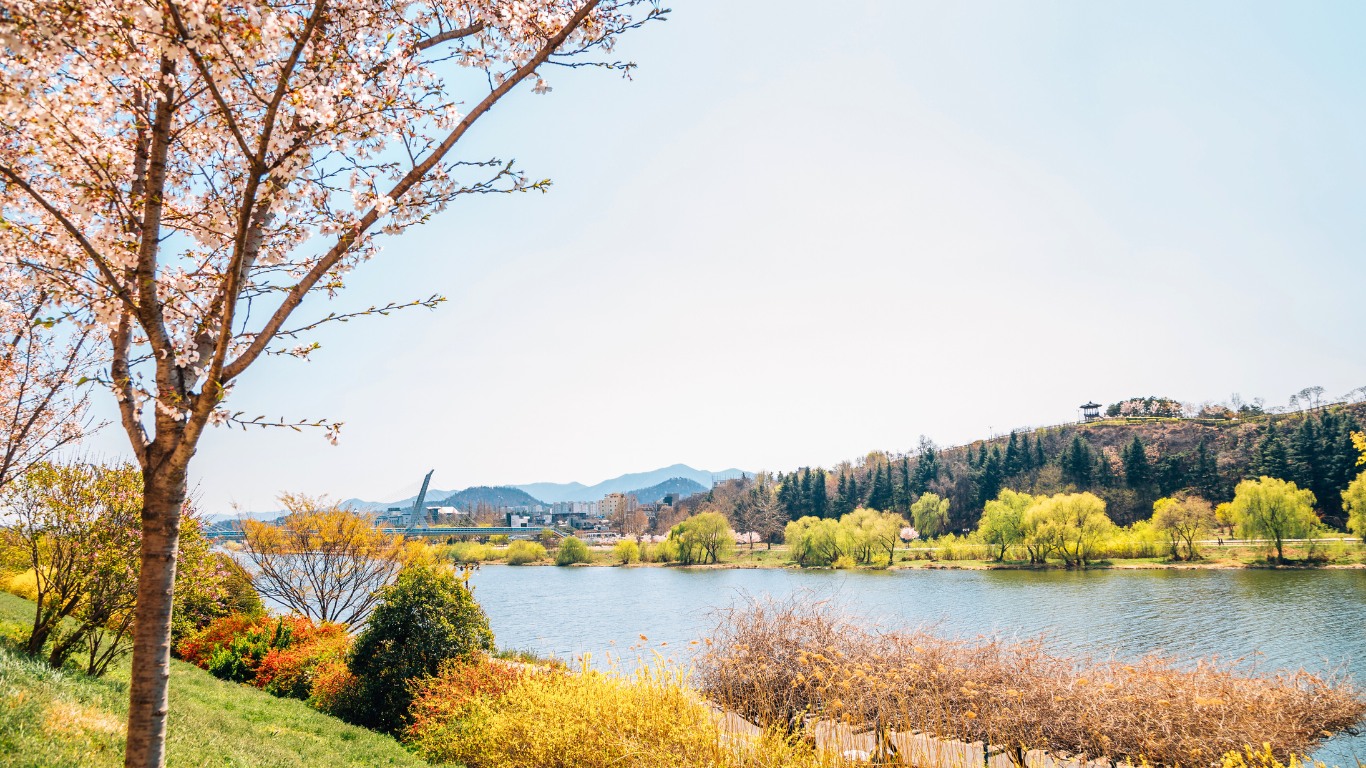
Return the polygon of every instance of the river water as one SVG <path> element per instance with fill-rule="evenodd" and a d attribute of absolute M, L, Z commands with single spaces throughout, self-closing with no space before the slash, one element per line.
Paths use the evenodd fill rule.
<path fill-rule="evenodd" d="M 933 626 L 939 633 L 964 637 L 991 634 L 1013 637 L 1045 636 L 1055 650 L 1127 658 L 1156 653 L 1187 659 L 1197 657 L 1244 658 L 1266 671 L 1304 667 L 1311 670 L 1345 672 L 1366 687 L 1366 570 L 1277 571 L 1257 570 L 1094 570 L 1090 571 L 926 570 L 875 572 L 721 569 L 516 567 L 493 565 L 474 573 L 475 596 L 487 612 L 499 646 L 571 659 L 588 652 L 597 660 L 610 653 L 628 664 L 653 650 L 681 662 L 715 623 L 714 612 L 750 597 L 829 599 L 848 612 L 888 629 Z M 1313 756 L 1345 768 L 1366 760 L 1366 736 L 1342 736 L 1326 744 Z"/>

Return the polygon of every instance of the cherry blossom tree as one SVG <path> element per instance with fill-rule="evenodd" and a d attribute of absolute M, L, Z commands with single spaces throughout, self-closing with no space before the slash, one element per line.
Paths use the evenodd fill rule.
<path fill-rule="evenodd" d="M 91 425 L 86 418 L 90 390 L 76 385 L 78 378 L 94 362 L 87 332 L 69 332 L 46 313 L 51 309 L 47 292 L 10 274 L 5 280 L 4 267 L 0 265 L 0 440 L 0 490 L 66 446 L 77 442 Z"/>
<path fill-rule="evenodd" d="M 466 155 L 462 143 L 474 125 L 515 88 L 547 92 L 550 67 L 601 67 L 629 74 L 632 65 L 611 58 L 618 37 L 666 13 L 646 0 L 173 0 L 6 0 L 0 18 L 0 244 L 25 275 L 21 284 L 44 292 L 81 328 L 103 339 L 109 365 L 100 378 L 112 391 L 143 478 L 142 535 L 125 765 L 160 766 L 164 761 L 172 590 L 187 470 L 204 431 L 210 424 L 320 426 L 335 440 L 338 424 L 322 420 L 287 423 L 249 417 L 227 406 L 233 385 L 251 366 L 270 354 L 304 357 L 317 348 L 308 333 L 328 322 L 409 306 L 433 306 L 436 296 L 363 309 L 328 309 L 355 267 L 376 255 L 379 243 L 431 218 L 464 195 L 543 190 L 549 182 L 529 180 L 507 161 Z"/>

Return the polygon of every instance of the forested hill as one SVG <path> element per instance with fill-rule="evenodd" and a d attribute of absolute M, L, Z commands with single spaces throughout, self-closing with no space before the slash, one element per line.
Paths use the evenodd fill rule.
<path fill-rule="evenodd" d="M 544 503 L 524 491 L 517 488 L 501 486 L 497 487 L 478 486 L 465 489 L 454 494 L 439 502 L 443 506 L 451 506 L 464 511 L 480 506 L 488 506 L 494 508 L 537 505 Z"/>
<path fill-rule="evenodd" d="M 1360 470 L 1349 434 L 1366 424 L 1366 403 L 1334 405 L 1285 414 L 1246 413 L 1219 418 L 1192 419 L 1157 416 L 1123 417 L 1019 432 L 942 450 L 925 440 L 914 453 L 902 455 L 877 452 L 831 469 L 803 469 L 774 477 L 779 503 L 793 520 L 804 515 L 837 516 L 860 506 L 903 512 L 922 494 L 930 491 L 950 500 L 950 523 L 953 528 L 975 528 L 984 504 L 1005 488 L 1039 494 L 1089 490 L 1105 499 L 1110 517 L 1123 525 L 1150 516 L 1154 499 L 1187 490 L 1216 503 L 1230 500 L 1239 480 L 1264 475 L 1290 480 L 1314 492 L 1318 511 L 1326 523 L 1341 529 L 1344 524 L 1341 493 Z M 708 495 L 721 500 L 738 489 L 718 488 Z"/>
<path fill-rule="evenodd" d="M 705 492 L 707 487 L 690 478 L 680 477 L 675 477 L 645 488 L 632 491 L 627 495 L 634 495 L 640 503 L 658 503 L 667 495 L 672 495 L 676 498 L 682 498 Z"/>

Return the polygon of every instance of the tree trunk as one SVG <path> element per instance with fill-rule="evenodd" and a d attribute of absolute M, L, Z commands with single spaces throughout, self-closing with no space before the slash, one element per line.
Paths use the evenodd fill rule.
<path fill-rule="evenodd" d="M 151 469 L 144 470 L 144 494 L 142 515 L 141 570 L 139 575 L 130 687 L 130 703 L 125 768 L 162 768 L 164 761 L 170 654 L 170 630 L 181 512 L 187 490 L 185 468 L 163 468 L 161 472 Z"/>

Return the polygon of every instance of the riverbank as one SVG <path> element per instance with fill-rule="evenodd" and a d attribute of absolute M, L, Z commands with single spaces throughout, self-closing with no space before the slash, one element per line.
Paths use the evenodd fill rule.
<path fill-rule="evenodd" d="M 829 567 L 804 567 L 792 562 L 787 546 L 779 545 L 769 549 L 739 550 L 719 563 L 685 565 L 667 562 L 639 562 L 624 564 L 616 560 L 612 548 L 590 547 L 591 561 L 562 567 L 581 568 L 587 567 L 642 568 L 666 568 L 695 570 L 718 569 L 785 569 L 815 571 L 978 570 L 1054 571 L 1078 569 L 1057 561 L 1040 564 L 1019 560 L 997 560 L 967 557 L 944 557 L 931 548 L 897 550 L 890 565 L 884 562 L 841 569 Z M 1175 560 L 1160 557 L 1112 558 L 1093 561 L 1084 566 L 1088 570 L 1203 570 L 1250 569 L 1295 571 L 1333 569 L 1366 569 L 1366 545 L 1347 544 L 1330 559 L 1311 559 L 1303 549 L 1288 548 L 1286 562 L 1278 563 L 1269 560 L 1263 548 L 1251 546 L 1212 546 L 1205 550 L 1206 556 L 1194 561 Z M 515 567 L 557 566 L 550 557 L 541 561 L 519 564 Z M 504 557 L 495 557 L 477 561 L 486 565 L 508 565 Z"/>

